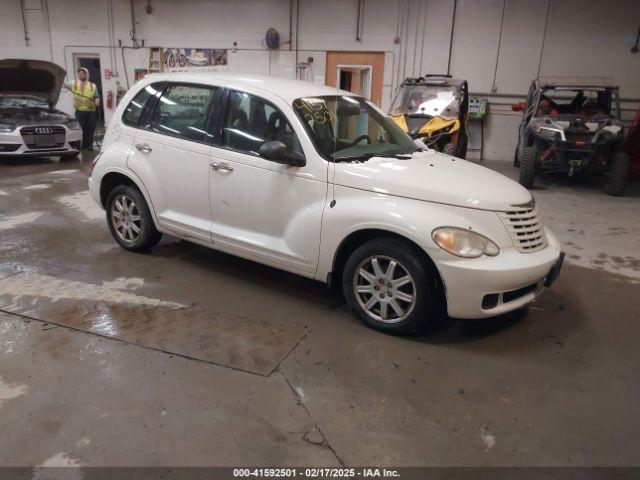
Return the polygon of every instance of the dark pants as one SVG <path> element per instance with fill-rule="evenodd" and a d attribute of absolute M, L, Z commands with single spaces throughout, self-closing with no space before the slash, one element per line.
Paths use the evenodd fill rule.
<path fill-rule="evenodd" d="M 93 147 L 94 138 L 94 134 L 96 126 L 97 120 L 97 111 L 83 111 L 75 110 L 75 117 L 79 123 L 83 133 L 82 140 L 82 148 L 85 149 Z"/>

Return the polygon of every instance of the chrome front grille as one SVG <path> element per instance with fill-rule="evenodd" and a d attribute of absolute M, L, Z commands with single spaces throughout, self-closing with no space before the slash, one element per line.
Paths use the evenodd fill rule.
<path fill-rule="evenodd" d="M 65 143 L 66 131 L 64 127 L 60 126 L 30 126 L 28 127 L 22 127 L 20 130 L 21 135 L 27 147 L 31 149 L 37 149 L 58 148 L 63 147 Z"/>
<path fill-rule="evenodd" d="M 508 231 L 516 248 L 523 253 L 531 253 L 544 249 L 547 245 L 543 227 L 536 207 L 527 206 L 525 207 L 514 207 L 514 209 L 506 212 L 500 212 L 499 215 L 501 219 Z"/>

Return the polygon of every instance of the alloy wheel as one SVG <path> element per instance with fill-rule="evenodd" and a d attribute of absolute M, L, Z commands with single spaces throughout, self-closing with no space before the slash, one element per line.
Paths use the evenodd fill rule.
<path fill-rule="evenodd" d="M 120 194 L 113 200 L 111 208 L 111 221 L 114 229 L 119 238 L 125 242 L 130 243 L 136 243 L 142 232 L 141 217 L 138 208 L 133 200 L 125 194 Z"/>
<path fill-rule="evenodd" d="M 353 287 L 356 299 L 363 310 L 374 320 L 384 323 L 397 323 L 407 318 L 412 312 L 416 304 L 417 292 L 415 281 L 407 269 L 397 260 L 388 256 L 376 255 L 364 259 L 355 270 L 353 281 Z"/>

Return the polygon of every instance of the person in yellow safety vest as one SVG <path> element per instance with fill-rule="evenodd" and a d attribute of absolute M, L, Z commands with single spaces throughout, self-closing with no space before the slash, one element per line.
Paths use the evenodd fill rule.
<path fill-rule="evenodd" d="M 77 79 L 67 83 L 66 87 L 73 93 L 73 105 L 75 112 L 75 117 L 79 123 L 83 133 L 82 144 L 82 150 L 93 151 L 93 139 L 97 121 L 97 108 L 100 102 L 98 90 L 95 84 L 89 81 L 89 71 L 82 67 L 77 70 Z"/>

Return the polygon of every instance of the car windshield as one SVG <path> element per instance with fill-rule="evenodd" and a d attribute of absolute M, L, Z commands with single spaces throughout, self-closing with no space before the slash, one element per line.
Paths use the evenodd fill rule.
<path fill-rule="evenodd" d="M 611 115 L 611 90 L 602 88 L 547 88 L 541 93 L 536 116 L 540 117 L 545 116 L 571 115 L 594 116 L 607 116 Z"/>
<path fill-rule="evenodd" d="M 338 96 L 307 97 L 295 100 L 293 106 L 321 155 L 328 160 L 335 161 L 365 160 L 374 156 L 385 156 L 408 155 L 419 149 L 410 137 L 376 107 L 368 101 L 360 97 L 336 95 Z"/>
<path fill-rule="evenodd" d="M 48 109 L 48 104 L 44 101 L 40 99 L 31 97 L 24 97 L 4 95 L 0 95 L 0 108 L 41 108 Z"/>
<path fill-rule="evenodd" d="M 396 115 L 406 114 L 433 117 L 438 116 L 449 119 L 457 117 L 459 111 L 460 95 L 460 91 L 458 87 L 454 86 L 435 86 L 416 85 L 412 86 L 402 86 L 395 98 L 391 108 L 391 114 Z"/>

